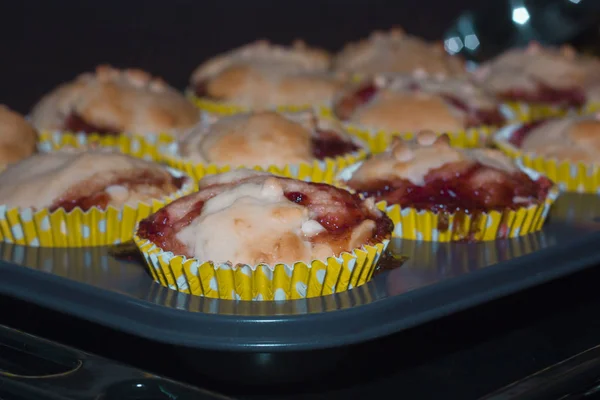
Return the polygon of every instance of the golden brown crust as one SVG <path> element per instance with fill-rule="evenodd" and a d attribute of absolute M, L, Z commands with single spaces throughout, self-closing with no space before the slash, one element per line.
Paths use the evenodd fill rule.
<path fill-rule="evenodd" d="M 408 75 L 397 75 L 393 77 L 377 76 L 356 85 L 350 85 L 338 94 L 334 103 L 334 112 L 343 120 L 369 128 L 395 132 L 415 132 L 424 129 L 431 129 L 437 132 L 446 132 L 459 131 L 466 128 L 484 125 L 501 125 L 504 121 L 497 100 L 465 78 L 443 78 L 420 73 Z"/>
<path fill-rule="evenodd" d="M 549 120 L 528 132 L 523 141 L 521 149 L 539 156 L 561 160 L 565 160 L 590 164 L 596 164 L 600 158 L 600 118 L 593 116 L 586 117 L 578 117 L 555 120 Z"/>
<path fill-rule="evenodd" d="M 333 66 L 336 71 L 353 72 L 368 75 L 384 73 L 410 73 L 419 70 L 432 74 L 439 74 L 447 76 L 465 75 L 464 60 L 458 56 L 452 56 L 445 52 L 443 45 L 439 43 L 430 43 L 420 38 L 408 35 L 400 28 L 395 28 L 387 32 L 375 31 L 367 38 L 354 43 L 347 44 L 334 58 Z"/>
<path fill-rule="evenodd" d="M 600 59 L 577 53 L 575 49 L 567 45 L 559 47 L 545 47 L 533 41 L 528 47 L 511 49 L 483 64 L 475 71 L 474 78 L 486 87 L 489 91 L 502 95 L 515 91 L 525 93 L 536 93 L 541 85 L 558 90 L 579 89 L 585 91 L 592 100 L 600 100 Z"/>
<path fill-rule="evenodd" d="M 168 178 L 172 177 L 164 167 L 159 164 L 112 151 L 72 151 L 62 150 L 49 153 L 38 153 L 10 166 L 0 174 L 0 203 L 15 207 L 43 209 L 64 200 L 89 197 L 105 188 L 111 194 L 108 204 L 117 207 L 121 207 L 126 204 L 135 204 L 140 201 L 148 202 L 152 199 L 160 198 L 177 190 Z M 132 181 L 139 181 L 135 188 L 124 187 Z M 111 191 L 109 185 L 113 186 Z"/>
<path fill-rule="evenodd" d="M 288 105 L 308 105 L 325 103 L 330 100 L 343 83 L 343 76 L 334 76 L 327 73 L 330 62 L 330 55 L 322 50 L 308 47 L 302 42 L 296 42 L 290 47 L 274 45 L 266 41 L 259 41 L 217 56 L 200 65 L 192 74 L 191 85 L 196 89 L 200 84 L 205 92 L 204 95 L 209 98 L 229 102 L 255 110 Z"/>
<path fill-rule="evenodd" d="M 243 166 L 261 166 L 266 167 L 272 165 L 282 166 L 292 164 L 309 163 L 315 160 L 312 138 L 316 136 L 317 129 L 323 129 L 336 135 L 343 141 L 352 142 L 351 137 L 345 132 L 340 124 L 332 121 L 317 118 L 312 112 L 306 112 L 285 114 L 269 111 L 263 111 L 235 115 L 221 118 L 213 123 L 207 124 L 189 132 L 179 143 L 179 152 L 183 157 L 196 163 L 207 163 L 220 165 Z"/>
<path fill-rule="evenodd" d="M 377 98 L 357 111 L 349 121 L 365 126 L 384 130 L 390 132 L 414 132 L 424 129 L 431 129 L 437 132 L 452 131 L 459 131 L 465 128 L 465 120 L 457 113 L 453 113 L 450 108 L 441 97 L 433 94 L 419 93 L 412 94 L 389 91 L 382 91 Z"/>
<path fill-rule="evenodd" d="M 71 115 L 76 115 L 92 126 L 109 128 L 115 131 L 141 134 L 162 132 L 177 133 L 194 125 L 199 119 L 198 111 L 184 96 L 159 78 L 154 78 L 146 72 L 136 69 L 120 70 L 104 65 L 96 68 L 95 73 L 84 73 L 71 82 L 63 84 L 42 98 L 31 112 L 32 123 L 39 129 L 58 130 L 65 129 L 65 120 Z"/>
<path fill-rule="evenodd" d="M 279 263 L 309 262 L 313 260 L 320 260 L 369 244 L 375 244 L 389 237 L 393 225 L 370 200 L 364 201 L 344 190 L 328 185 L 311 183 L 258 172 L 236 170 L 223 174 L 211 185 L 202 185 L 200 190 L 169 205 L 140 223 L 139 235 L 153 241 L 163 249 L 205 261 L 238 263 L 254 265 L 265 263 L 272 265 Z"/>
<path fill-rule="evenodd" d="M 36 145 L 38 137 L 37 131 L 19 114 L 11 110 L 4 105 L 0 105 L 0 166 L 19 161 L 33 154 L 36 150 Z"/>

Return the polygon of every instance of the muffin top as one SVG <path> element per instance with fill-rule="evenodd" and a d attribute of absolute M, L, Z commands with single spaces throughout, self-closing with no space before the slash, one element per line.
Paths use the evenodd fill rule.
<path fill-rule="evenodd" d="M 35 152 L 38 135 L 35 129 L 19 114 L 11 110 L 4 105 L 0 105 L 0 165 L 5 165 L 11 163 L 16 162 L 29 156 Z"/>
<path fill-rule="evenodd" d="M 318 118 L 313 112 L 291 113 L 285 114 L 268 111 L 262 111 L 223 117 L 212 123 L 202 124 L 187 134 L 179 144 L 179 152 L 182 157 L 197 163 L 239 166 L 283 166 L 292 164 L 309 163 L 316 159 L 322 159 L 344 155 L 359 150 L 359 147 L 335 120 Z"/>
<path fill-rule="evenodd" d="M 73 81 L 61 85 L 42 98 L 32 110 L 31 119 L 34 126 L 41 130 L 60 130 L 78 132 L 107 134 L 130 133 L 143 134 L 164 132 L 178 134 L 195 124 L 200 116 L 194 105 L 187 101 L 183 95 L 160 79 L 154 78 L 146 72 L 135 69 L 120 70 L 107 66 L 99 66 L 94 73 L 84 73 Z"/>
<path fill-rule="evenodd" d="M 502 125 L 505 119 L 501 113 L 498 102 L 491 96 L 465 78 L 449 78 L 433 77 L 424 73 L 391 77 L 380 76 L 372 80 L 367 80 L 361 84 L 348 87 L 345 91 L 341 92 L 334 103 L 334 111 L 339 119 L 368 127 L 382 129 L 395 132 L 413 132 L 425 129 L 430 129 L 438 132 L 459 131 L 467 128 L 485 125 Z"/>
<path fill-rule="evenodd" d="M 367 38 L 354 43 L 347 44 L 344 48 L 335 58 L 333 64 L 335 70 L 370 75 L 385 73 L 411 73 L 417 71 L 446 76 L 457 76 L 465 74 L 464 61 L 458 56 L 451 56 L 446 52 L 442 43 L 429 43 L 422 39 L 407 34 L 400 28 L 396 28 L 387 32 L 375 31 Z"/>
<path fill-rule="evenodd" d="M 541 103 L 558 103 L 575 106 L 579 106 L 588 101 L 600 101 L 600 60 L 595 57 L 579 54 L 571 46 L 563 46 L 559 48 L 545 47 L 533 42 L 526 48 L 517 48 L 509 50 L 495 58 L 483 64 L 474 74 L 475 79 L 490 91 L 507 100 Z"/>
<path fill-rule="evenodd" d="M 52 211 L 62 209 L 68 212 L 78 207 L 85 211 L 93 207 L 105 209 L 109 206 L 117 208 L 162 198 L 177 191 L 182 185 L 184 181 L 171 175 L 164 167 L 154 163 L 115 152 L 101 151 L 68 151 L 64 150 L 50 153 L 39 153 L 10 166 L 0 174 L 0 203 L 12 207 L 41 209 L 48 208 Z"/>
<path fill-rule="evenodd" d="M 337 77 L 328 73 L 330 58 L 329 54 L 322 50 L 309 47 L 301 41 L 294 42 L 293 46 L 287 47 L 272 44 L 266 41 L 258 41 L 215 57 L 200 65 L 193 73 L 191 79 L 191 86 L 195 94 L 199 97 L 228 102 L 254 110 L 290 105 L 302 105 L 323 104 L 330 100 L 334 94 L 343 84 L 343 77 Z"/>
<path fill-rule="evenodd" d="M 279 177 L 266 173 L 247 170 L 239 170 L 202 179 L 199 192 L 184 197 L 163 208 L 140 223 L 138 235 L 151 241 L 164 250 L 205 261 L 223 263 L 257 265 L 261 263 L 272 265 L 283 263 L 290 265 L 299 261 L 307 263 L 315 259 L 322 260 L 365 245 L 378 243 L 390 236 L 393 226 L 389 218 L 375 207 L 372 201 L 363 201 L 357 196 L 336 187 Z"/>
<path fill-rule="evenodd" d="M 454 148 L 450 146 L 448 137 L 444 135 L 438 137 L 431 131 L 418 133 L 415 140 L 409 142 L 396 139 L 388 151 L 375 155 L 358 167 L 347 182 L 348 186 L 368 197 L 373 197 L 376 201 L 384 200 L 391 204 L 398 204 L 404 207 L 412 207 L 421 210 L 454 212 L 459 211 L 472 212 L 521 207 L 542 202 L 546 197 L 552 183 L 545 178 L 534 180 L 518 168 L 507 156 L 496 150 L 479 148 L 469 149 Z"/>
<path fill-rule="evenodd" d="M 538 156 L 560 160 L 580 162 L 591 164 L 599 163 L 600 157 L 600 115 L 592 115 L 588 116 L 541 120 L 526 124 L 512 132 L 509 142 L 526 152 L 530 152 Z"/>

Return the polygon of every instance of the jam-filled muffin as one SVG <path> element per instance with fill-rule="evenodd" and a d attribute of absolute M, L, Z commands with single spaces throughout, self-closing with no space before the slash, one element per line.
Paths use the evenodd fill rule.
<path fill-rule="evenodd" d="M 312 112 L 291 113 L 285 114 L 269 111 L 260 111 L 223 117 L 213 123 L 203 124 L 188 133 L 178 144 L 179 156 L 195 163 L 240 166 L 281 166 L 304 163 L 347 155 L 362 149 L 355 140 L 345 132 L 339 123 L 334 120 L 319 118 Z"/>
<path fill-rule="evenodd" d="M 477 213 L 495 210 L 515 209 L 544 203 L 550 189 L 553 185 L 551 181 L 544 177 L 533 179 L 514 164 L 512 160 L 499 151 L 490 149 L 461 149 L 450 147 L 447 135 L 437 136 L 431 131 L 419 133 L 414 141 L 406 142 L 397 139 L 388 151 L 374 156 L 362 164 L 347 181 L 347 185 L 368 198 L 415 209 L 436 212 L 453 213 L 458 212 Z"/>
<path fill-rule="evenodd" d="M 380 243 L 389 237 L 393 227 L 389 218 L 376 208 L 372 200 L 365 201 L 347 191 L 329 185 L 306 182 L 249 170 L 238 170 L 233 172 L 210 176 L 201 181 L 199 191 L 177 200 L 141 222 L 136 235 L 152 242 L 163 250 L 178 255 L 219 263 L 258 265 L 262 263 L 273 265 L 280 263 L 292 264 L 299 261 L 307 263 L 316 259 L 320 260 L 359 248 L 364 245 Z"/>
<path fill-rule="evenodd" d="M 465 74 L 464 60 L 457 56 L 452 56 L 447 53 L 442 43 L 429 43 L 422 39 L 406 34 L 400 27 L 387 32 L 373 32 L 369 38 L 353 43 L 349 43 L 334 59 L 334 70 L 369 75 L 394 73 L 411 73 L 417 71 L 443 76 L 459 76 Z"/>
<path fill-rule="evenodd" d="M 35 129 L 19 114 L 11 110 L 4 105 L 0 105 L 0 167 L 12 163 L 19 161 L 33 154 L 36 150 L 36 146 L 38 135 Z"/>
<path fill-rule="evenodd" d="M 159 78 L 155 78 L 143 71 L 135 69 L 120 70 L 107 66 L 99 66 L 94 73 L 84 73 L 72 81 L 61 85 L 42 98 L 31 112 L 31 122 L 40 130 L 53 130 L 73 132 L 96 133 L 107 135 L 113 135 L 123 133 L 132 133 L 140 135 L 166 133 L 177 135 L 196 124 L 199 119 L 199 113 L 195 106 L 180 93 Z"/>
<path fill-rule="evenodd" d="M 436 132 L 455 132 L 469 128 L 487 125 L 502 125 L 505 119 L 495 98 L 491 96 L 465 78 L 444 78 L 421 74 L 412 74 L 393 77 L 380 76 L 376 78 L 351 87 L 340 93 L 334 104 L 334 112 L 340 120 L 370 128 L 384 130 L 390 132 L 414 132 L 425 129 L 430 129 Z"/>
<path fill-rule="evenodd" d="M 488 90 L 504 100 L 528 103 L 539 103 L 560 106 L 579 107 L 590 101 L 600 101 L 600 59 L 588 55 L 578 54 L 571 46 L 563 46 L 559 48 L 543 47 L 536 43 L 532 43 L 526 48 L 512 49 L 485 63 L 474 73 L 474 78 Z"/>
<path fill-rule="evenodd" d="M 0 174 L 0 204 L 21 209 L 31 208 L 35 210 L 48 209 L 52 211 L 61 209 L 68 212 L 76 208 L 86 211 L 94 207 L 104 210 L 110 207 L 121 208 L 126 205 L 134 206 L 141 202 L 150 203 L 154 199 L 161 199 L 178 191 L 185 184 L 186 178 L 176 177 L 171 174 L 161 165 L 115 152 L 99 151 L 90 151 L 86 152 L 62 150 L 50 153 L 39 153 L 10 166 Z"/>
<path fill-rule="evenodd" d="M 233 104 L 252 110 L 286 106 L 299 106 L 324 104 L 331 100 L 334 94 L 343 84 L 342 78 L 328 73 L 330 58 L 329 54 L 322 50 L 308 47 L 302 42 L 296 42 L 290 47 L 275 45 L 265 41 L 258 41 L 215 57 L 200 65 L 193 73 L 191 79 L 191 87 L 196 97 Z"/>
<path fill-rule="evenodd" d="M 561 161 L 582 162 L 588 164 L 596 164 L 600 162 L 600 116 L 590 116 L 540 120 L 524 124 L 512 132 L 507 141 L 514 146 L 525 152 L 549 159 L 554 159 Z"/>

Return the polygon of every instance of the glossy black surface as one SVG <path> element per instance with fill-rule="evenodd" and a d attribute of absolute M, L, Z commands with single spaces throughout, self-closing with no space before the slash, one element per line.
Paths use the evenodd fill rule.
<path fill-rule="evenodd" d="M 223 396 L 165 379 L 133 368 L 70 348 L 0 325 L 0 399 L 24 399 L 49 400 L 53 399 L 78 400 L 94 399 L 99 400 L 228 400 Z"/>
<path fill-rule="evenodd" d="M 564 193 L 558 198 L 546 224 L 540 232 L 513 239 L 474 243 L 428 243 L 395 239 L 390 247 L 393 254 L 409 257 L 403 266 L 381 274 L 362 286 L 343 293 L 301 300 L 262 302 L 220 300 L 193 296 L 162 287 L 153 281 L 141 265 L 114 259 L 107 248 L 77 249 L 48 249 L 0 244 L 2 258 L 0 292 L 94 322 L 153 340 L 205 350 L 249 351 L 254 352 L 326 349 L 379 338 L 589 267 L 600 261 L 596 245 L 600 239 L 600 196 Z M 296 378 L 304 378 L 303 373 L 321 372 L 307 370 L 290 361 L 290 368 L 298 369 Z M 332 358 L 330 364 L 340 361 Z"/>
<path fill-rule="evenodd" d="M 332 370 L 298 384 L 285 385 L 274 382 L 264 386 L 243 385 L 233 382 L 230 374 L 210 375 L 198 370 L 198 365 L 208 360 L 203 352 L 196 353 L 197 364 L 182 362 L 181 355 L 190 349 L 157 343 L 109 329 L 31 305 L 1 297 L 0 320 L 7 324 L 142 368 L 146 370 L 197 386 L 210 388 L 242 399 L 273 400 L 278 399 L 301 400 L 308 399 L 389 398 L 389 393 L 401 391 L 406 398 L 425 399 L 458 398 L 467 400 L 476 399 L 600 343 L 600 320 L 596 316 L 600 303 L 600 294 L 596 287 L 600 281 L 600 268 L 594 268 L 551 283 L 432 322 L 380 340 L 340 349 L 344 362 L 335 363 Z M 227 353 L 207 355 L 216 369 L 226 370 L 237 359 Z M 257 357 L 248 367 L 260 368 L 261 364 L 270 363 L 273 369 L 285 369 L 287 364 L 279 363 L 275 354 L 271 357 Z M 313 364 L 302 364 L 306 368 L 318 367 L 323 352 L 314 352 Z"/>

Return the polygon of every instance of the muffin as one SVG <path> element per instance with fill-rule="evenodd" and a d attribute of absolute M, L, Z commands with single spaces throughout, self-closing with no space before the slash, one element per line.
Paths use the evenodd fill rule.
<path fill-rule="evenodd" d="M 335 57 L 333 61 L 333 67 L 335 71 L 352 73 L 369 76 L 379 74 L 401 74 L 412 73 L 416 71 L 447 77 L 464 75 L 466 71 L 463 59 L 458 56 L 451 56 L 446 52 L 442 43 L 429 43 L 420 38 L 406 34 L 402 29 L 397 28 L 386 32 L 377 31 L 372 33 L 369 38 L 347 44 Z"/>
<path fill-rule="evenodd" d="M 280 108 L 293 110 L 310 106 L 327 104 L 344 83 L 343 76 L 335 76 L 329 73 L 330 57 L 328 53 L 322 50 L 309 47 L 299 41 L 288 47 L 275 45 L 265 41 L 258 41 L 217 56 L 200 65 L 193 73 L 190 80 L 191 89 L 200 107 L 211 112 L 225 113 Z"/>
<path fill-rule="evenodd" d="M 267 168 L 274 167 L 281 169 L 287 166 L 314 165 L 324 168 L 331 164 L 346 165 L 365 155 L 361 143 L 347 133 L 339 123 L 333 119 L 321 117 L 312 112 L 289 113 L 285 114 L 272 111 L 259 111 L 249 113 L 226 116 L 200 125 L 190 132 L 175 145 L 169 146 L 174 156 L 167 156 L 162 160 L 174 167 L 188 171 L 194 170 L 193 165 L 214 165 L 220 168 L 229 167 L 238 168 L 243 166 Z M 197 173 L 190 172 L 195 178 L 201 178 Z"/>
<path fill-rule="evenodd" d="M 211 297 L 272 300 L 310 297 L 345 290 L 363 283 L 370 278 L 380 253 L 387 244 L 393 224 L 370 200 L 363 201 L 357 196 L 337 187 L 274 176 L 268 173 L 249 170 L 239 170 L 205 178 L 200 183 L 199 191 L 176 201 L 140 222 L 135 241 L 150 264 L 152 275 L 163 284 L 177 289 Z"/>
<path fill-rule="evenodd" d="M 512 49 L 481 65 L 474 73 L 475 80 L 481 84 L 489 91 L 504 101 L 534 105 L 544 105 L 562 108 L 578 108 L 586 104 L 600 101 L 600 60 L 596 57 L 580 54 L 570 46 L 563 46 L 559 48 L 544 47 L 534 42 L 526 48 Z"/>
<path fill-rule="evenodd" d="M 131 239 L 135 223 L 168 202 L 193 189 L 193 182 L 177 171 L 171 171 L 158 164 L 114 152 L 104 151 L 63 151 L 48 153 L 39 153 L 10 166 L 0 174 L 0 228 L 3 240 L 20 244 L 35 244 L 52 247 L 79 247 L 85 245 L 104 245 Z"/>
<path fill-rule="evenodd" d="M 539 120 L 527 123 L 509 126 L 495 134 L 495 144 L 512 157 L 522 157 L 524 165 L 547 175 L 566 190 L 582 192 L 596 192 L 600 187 L 600 172 L 598 168 L 600 157 L 600 116 L 595 115 L 569 117 L 560 119 L 554 118 Z"/>
<path fill-rule="evenodd" d="M 4 105 L 0 105 L 0 169 L 11 163 L 17 162 L 32 155 L 36 150 L 36 146 L 38 135 L 35 129 L 19 114 L 11 110 Z"/>
<path fill-rule="evenodd" d="M 165 133 L 177 136 L 198 122 L 199 114 L 196 108 L 181 94 L 159 78 L 154 78 L 146 72 L 135 69 L 120 70 L 107 66 L 99 66 L 94 73 L 84 73 L 72 81 L 61 85 L 45 96 L 36 104 L 31 113 L 31 120 L 34 126 L 40 130 L 92 133 L 103 135 L 118 135 L 122 133 L 130 133 L 144 136 Z"/>
<path fill-rule="evenodd" d="M 488 240 L 522 235 L 540 229 L 551 203 L 556 196 L 556 190 L 550 180 L 531 171 L 522 169 L 500 151 L 489 149 L 462 149 L 451 147 L 447 135 L 437 137 L 432 131 L 425 131 L 418 134 L 415 140 L 409 142 L 396 139 L 388 151 L 375 155 L 349 171 L 342 172 L 341 177 L 347 185 L 365 197 L 384 203 L 393 220 L 397 223 L 396 235 L 410 239 L 420 239 L 436 241 L 467 240 Z"/>
<path fill-rule="evenodd" d="M 383 151 L 389 144 L 391 134 L 401 134 L 405 137 L 412 137 L 412 133 L 427 129 L 440 133 L 450 133 L 454 144 L 465 147 L 479 145 L 490 130 L 484 127 L 504 125 L 505 117 L 501 111 L 499 103 L 491 96 L 465 78 L 442 78 L 419 74 L 392 77 L 381 76 L 349 87 L 339 94 L 334 104 L 334 115 L 352 126 L 354 131 L 359 133 L 361 138 L 368 139 L 374 152 Z M 469 134 L 465 130 L 473 130 Z"/>

